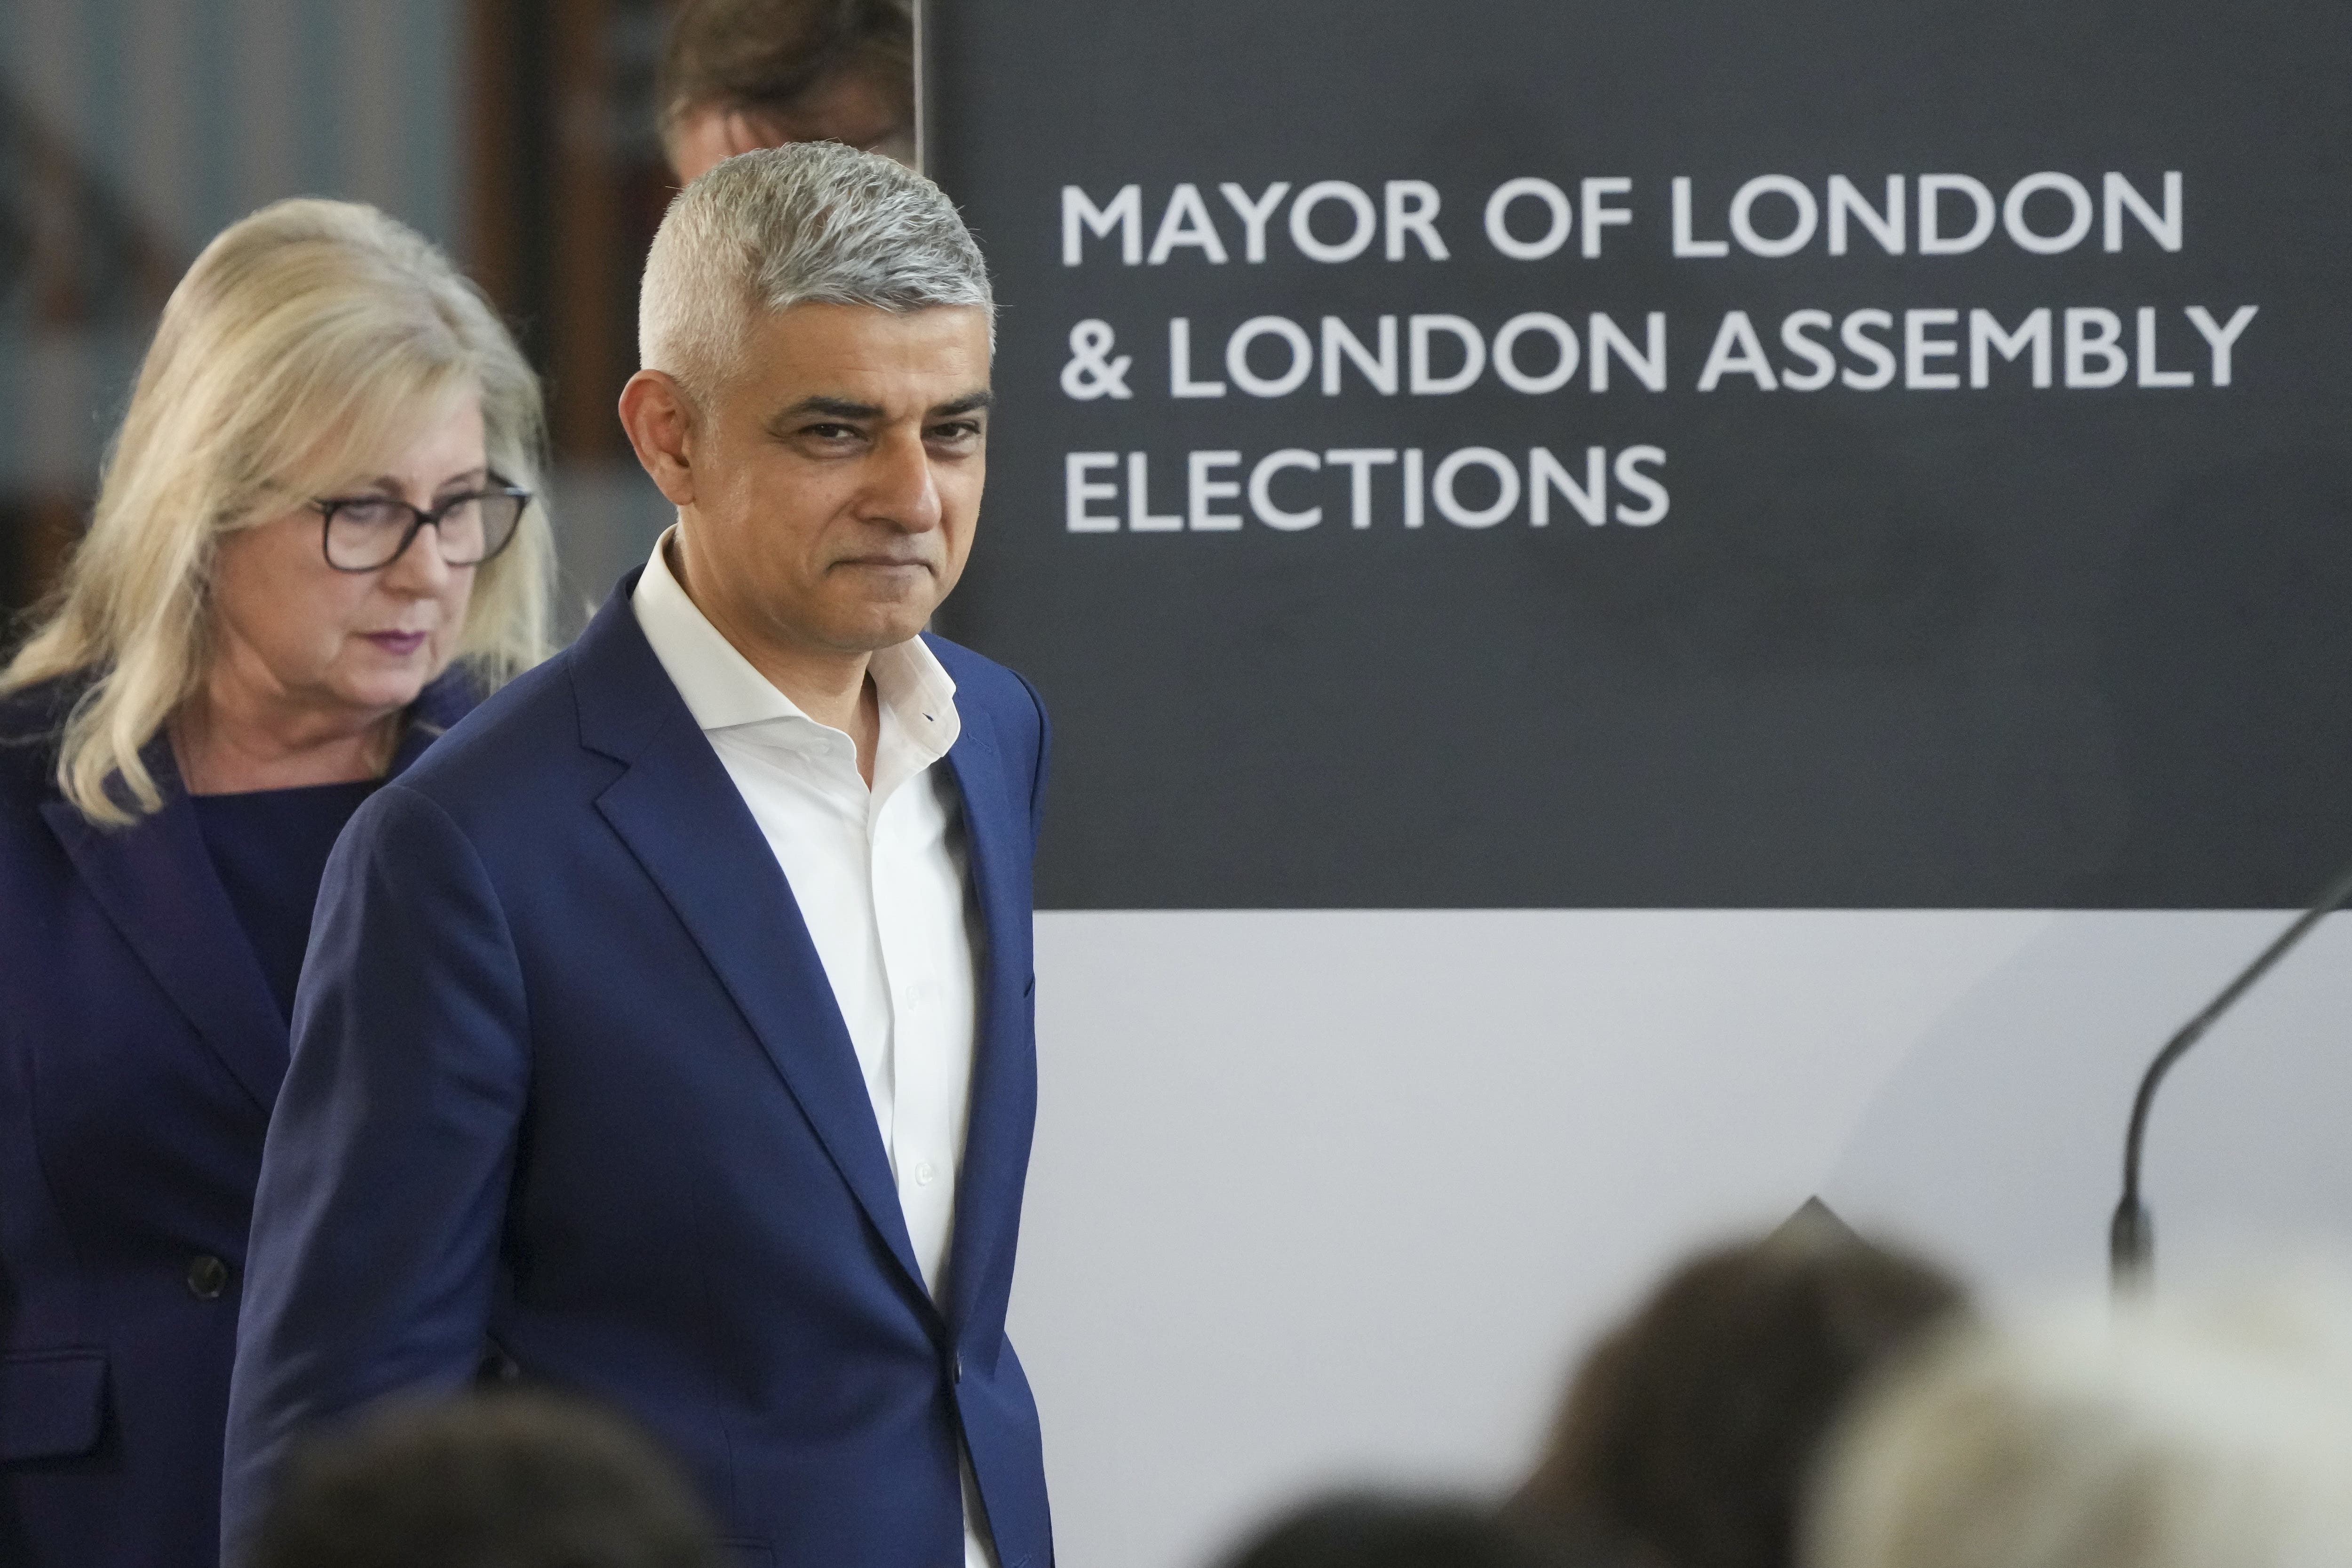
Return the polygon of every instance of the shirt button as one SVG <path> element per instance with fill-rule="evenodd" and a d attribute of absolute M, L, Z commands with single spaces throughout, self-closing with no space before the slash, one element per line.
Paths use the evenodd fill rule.
<path fill-rule="evenodd" d="M 915 1175 L 918 1184 L 927 1186 L 932 1184 L 937 1175 L 936 1168 L 930 1162 L 925 1161 L 918 1163 L 915 1169 Z"/>
<path fill-rule="evenodd" d="M 189 1265 L 184 1280 L 189 1292 L 199 1300 L 209 1301 L 216 1300 L 223 1294 L 229 1279 L 230 1271 L 227 1265 L 217 1257 L 208 1254 L 196 1256 Z"/>

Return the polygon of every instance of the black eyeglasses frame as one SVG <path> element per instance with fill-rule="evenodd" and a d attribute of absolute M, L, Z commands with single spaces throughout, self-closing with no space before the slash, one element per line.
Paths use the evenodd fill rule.
<path fill-rule="evenodd" d="M 427 511 L 399 498 L 379 494 L 315 498 L 308 504 L 321 517 L 321 555 L 331 570 L 355 575 L 383 570 L 399 562 L 427 523 L 436 525 L 437 544 L 439 522 L 448 512 L 464 504 L 499 496 L 517 501 L 516 523 L 497 545 L 471 562 L 455 562 L 443 555 L 443 563 L 454 567 L 480 565 L 496 557 L 520 534 L 522 516 L 535 498 L 531 491 L 508 483 L 493 473 L 489 486 L 449 498 Z M 384 561 L 373 566 L 355 567 L 342 565 L 333 559 L 330 543 L 334 513 L 343 506 L 362 503 L 395 505 L 411 513 L 411 521 L 396 549 Z"/>

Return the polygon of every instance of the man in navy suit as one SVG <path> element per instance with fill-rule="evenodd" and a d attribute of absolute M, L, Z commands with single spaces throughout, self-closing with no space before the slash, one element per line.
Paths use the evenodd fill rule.
<path fill-rule="evenodd" d="M 623 421 L 679 521 L 569 651 L 510 685 L 360 811 L 328 868 L 298 1004 L 292 1060 L 269 1131 L 255 1215 L 227 1436 L 223 1532 L 232 1552 L 255 1522 L 289 1441 L 384 1394 L 462 1384 L 485 1366 L 602 1395 L 648 1426 L 697 1475 L 742 1562 L 829 1568 L 1047 1568 L 1053 1556 L 1036 1410 L 1003 1327 L 1034 1105 L 1030 869 L 1049 752 L 1044 708 L 1022 677 L 920 629 L 960 575 L 973 536 L 984 471 L 992 303 L 979 252 L 937 188 L 880 156 L 804 143 L 730 159 L 676 199 L 649 257 L 641 307 L 642 370 L 622 396 Z"/>

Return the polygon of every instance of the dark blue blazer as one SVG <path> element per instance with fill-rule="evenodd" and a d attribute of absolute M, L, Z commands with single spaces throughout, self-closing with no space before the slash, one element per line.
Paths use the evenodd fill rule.
<path fill-rule="evenodd" d="M 925 1291 L 853 1045 L 789 887 L 751 813 L 643 637 L 628 600 L 633 574 L 570 650 L 506 688 L 355 816 L 330 862 L 297 1005 L 293 1056 L 263 1159 L 227 1433 L 224 1531 L 232 1543 L 254 1525 L 285 1444 L 306 1427 L 392 1391 L 460 1385 L 490 1353 L 532 1378 L 590 1392 L 633 1414 L 690 1468 L 743 1562 L 805 1568 L 946 1568 L 961 1563 L 958 1434 L 967 1445 L 1004 1568 L 1047 1568 L 1051 1547 L 1037 1414 L 1003 1328 L 1035 1101 L 1030 869 L 1049 745 L 1043 707 L 1019 676 L 946 641 L 929 639 L 955 682 L 962 732 L 946 760 L 960 788 L 985 948 L 967 1145 L 941 1300 Z"/>
<path fill-rule="evenodd" d="M 192 805 L 177 786 L 168 744 L 159 741 L 145 758 L 167 790 L 164 808 L 127 829 L 99 829 L 63 799 L 54 784 L 57 730 L 79 687 L 60 681 L 0 700 L 0 1563 L 53 1568 L 210 1568 L 217 1560 L 219 1463 L 250 1208 L 268 1118 L 287 1059 L 288 1027 L 208 857 Z M 427 689 L 394 767 L 403 769 L 471 704 L 465 679 L 451 676 Z"/>

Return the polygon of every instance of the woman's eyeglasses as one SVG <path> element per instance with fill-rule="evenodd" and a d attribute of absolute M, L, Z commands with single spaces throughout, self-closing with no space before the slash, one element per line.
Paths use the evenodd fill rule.
<path fill-rule="evenodd" d="M 310 503 L 322 516 L 324 557 L 332 569 L 351 573 L 376 571 L 398 561 L 425 525 L 434 525 L 440 559 L 451 567 L 478 564 L 498 554 L 512 540 L 532 495 L 525 489 L 495 482 L 490 489 L 448 498 L 428 512 L 394 497 L 375 495 L 321 499 Z"/>

